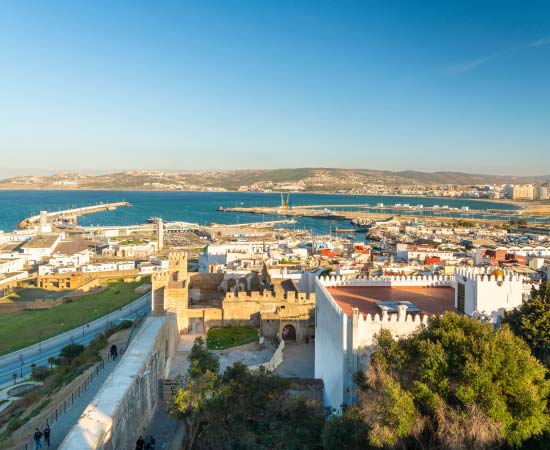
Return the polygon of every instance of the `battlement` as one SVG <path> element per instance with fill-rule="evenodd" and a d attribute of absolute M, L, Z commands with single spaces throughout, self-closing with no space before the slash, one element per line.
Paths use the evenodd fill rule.
<path fill-rule="evenodd" d="M 514 272 L 505 270 L 500 268 L 496 269 L 492 267 L 485 267 L 483 268 L 476 267 L 472 268 L 459 268 L 455 269 L 455 277 L 457 281 L 481 283 L 491 283 L 508 281 L 511 282 L 522 282 L 526 281 L 526 277 L 520 275 Z M 496 274 L 495 272 L 500 272 Z"/>
<path fill-rule="evenodd" d="M 446 287 L 450 287 L 454 286 L 455 280 L 455 276 L 443 276 L 436 275 L 434 276 L 383 276 L 367 278 L 367 277 L 340 276 L 322 277 L 319 278 L 320 283 L 326 287 L 352 286 L 361 287 L 397 287 L 401 286 L 406 287 L 436 287 L 441 286 Z"/>
<path fill-rule="evenodd" d="M 163 286 L 167 284 L 168 282 L 169 277 L 169 273 L 167 271 L 157 270 L 152 273 L 151 278 L 153 285 L 153 287 L 157 286 Z"/>
<path fill-rule="evenodd" d="M 378 327 L 383 327 L 386 325 L 389 327 L 396 324 L 406 324 L 418 326 L 423 325 L 427 325 L 429 320 L 430 316 L 426 314 L 410 314 L 406 313 L 406 305 L 400 305 L 398 314 L 389 314 L 387 310 L 383 310 L 381 314 L 361 314 L 358 308 L 353 308 L 352 311 L 353 320 L 356 320 L 359 326 L 364 325 L 369 325 L 374 324 Z"/>
<path fill-rule="evenodd" d="M 224 301 L 254 301 L 258 302 L 265 301 L 294 301 L 298 303 L 300 302 L 315 301 L 315 294 L 310 292 L 309 296 L 305 293 L 293 291 L 288 291 L 285 296 L 284 293 L 280 291 L 273 292 L 269 290 L 257 291 L 251 291 L 249 292 L 236 290 L 235 292 L 229 291 L 225 294 Z"/>
<path fill-rule="evenodd" d="M 170 268 L 177 267 L 183 267 L 187 268 L 187 253 L 183 251 L 179 251 L 171 250 L 168 255 L 169 265 Z"/>

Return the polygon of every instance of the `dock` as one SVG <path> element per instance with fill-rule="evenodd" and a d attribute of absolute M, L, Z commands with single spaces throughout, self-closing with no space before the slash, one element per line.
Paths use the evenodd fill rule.
<path fill-rule="evenodd" d="M 550 222 L 550 214 L 540 217 L 532 216 L 524 209 L 513 210 L 505 209 L 469 209 L 468 207 L 454 208 L 446 205 L 425 207 L 421 205 L 409 205 L 405 204 L 387 205 L 380 204 L 376 205 L 356 204 L 338 205 L 313 205 L 295 206 L 287 208 L 281 206 L 271 207 L 220 207 L 217 211 L 236 213 L 258 214 L 291 218 L 306 218 L 332 220 L 376 219 L 389 216 L 398 216 L 406 218 L 428 218 L 432 220 L 451 221 L 466 219 L 487 222 L 505 222 L 515 219 L 524 219 L 530 222 Z M 335 208 L 330 210 L 327 208 Z"/>
<path fill-rule="evenodd" d="M 90 214 L 117 209 L 119 207 L 128 207 L 132 206 L 129 202 L 123 201 L 121 202 L 101 203 L 96 205 L 74 208 L 53 212 L 46 212 L 45 217 L 48 223 L 58 222 L 76 224 L 78 217 Z M 19 223 L 18 228 L 23 229 L 39 224 L 42 218 L 41 214 L 26 218 Z"/>

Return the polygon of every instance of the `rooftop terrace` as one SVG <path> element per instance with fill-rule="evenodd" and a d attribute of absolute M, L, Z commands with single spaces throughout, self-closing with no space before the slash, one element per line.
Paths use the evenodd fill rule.
<path fill-rule="evenodd" d="M 367 286 L 340 286 L 338 287 L 327 287 L 328 291 L 346 315 L 350 316 L 354 307 L 358 308 L 361 313 L 366 314 L 381 314 L 381 309 L 375 302 L 384 301 L 408 301 L 421 310 L 421 313 L 430 314 L 441 314 L 446 311 L 455 311 L 454 302 L 454 288 L 450 287 L 389 287 Z"/>

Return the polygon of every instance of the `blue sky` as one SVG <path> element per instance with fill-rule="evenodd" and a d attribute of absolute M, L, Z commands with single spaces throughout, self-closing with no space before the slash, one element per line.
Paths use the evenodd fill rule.
<path fill-rule="evenodd" d="M 0 169 L 66 170 L 79 169 L 107 171 L 131 168 L 149 168 L 186 170 L 295 167 L 354 167 L 396 170 L 458 170 L 471 172 L 528 175 L 550 173 L 550 2 L 464 1 L 199 1 L 195 2 L 85 1 L 0 1 Z"/>

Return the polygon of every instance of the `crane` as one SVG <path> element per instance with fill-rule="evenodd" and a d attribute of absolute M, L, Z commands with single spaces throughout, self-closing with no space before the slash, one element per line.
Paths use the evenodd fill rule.
<path fill-rule="evenodd" d="M 287 192 L 287 195 L 285 200 L 283 192 L 280 193 L 281 197 L 281 208 L 288 209 L 290 209 L 290 192 Z"/>

